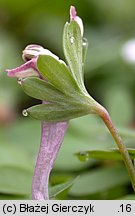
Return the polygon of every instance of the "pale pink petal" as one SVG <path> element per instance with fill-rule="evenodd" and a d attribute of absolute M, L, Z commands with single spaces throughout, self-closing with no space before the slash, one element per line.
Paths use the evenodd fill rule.
<path fill-rule="evenodd" d="M 74 6 L 71 6 L 70 9 L 70 21 L 74 20 L 76 16 L 76 10 Z"/>
<path fill-rule="evenodd" d="M 8 76 L 10 77 L 23 78 L 31 76 L 39 76 L 39 73 L 36 67 L 36 64 L 37 60 L 38 59 L 34 58 L 24 64 L 16 68 L 12 69 L 7 69 L 6 71 Z"/>
<path fill-rule="evenodd" d="M 76 16 L 74 20 L 77 22 L 80 27 L 81 33 L 82 37 L 84 33 L 84 29 L 82 19 L 78 16 Z"/>
<path fill-rule="evenodd" d="M 22 57 L 24 61 L 28 61 L 35 57 L 38 57 L 40 55 L 49 55 L 58 60 L 59 59 L 58 56 L 57 56 L 50 51 L 46 49 L 45 50 L 42 46 L 38 45 L 35 45 L 34 44 L 30 45 L 26 46 L 26 47 L 23 51 Z"/>

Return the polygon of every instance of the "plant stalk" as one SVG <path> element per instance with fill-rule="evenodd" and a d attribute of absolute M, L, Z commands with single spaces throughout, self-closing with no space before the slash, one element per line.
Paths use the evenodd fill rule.
<path fill-rule="evenodd" d="M 56 157 L 62 143 L 68 124 L 68 122 L 42 122 L 41 125 L 42 129 L 41 136 L 41 142 L 39 151 L 36 164 L 33 178 L 32 183 L 32 199 L 35 200 L 48 200 L 49 198 L 49 194 L 48 190 L 49 184 L 49 179 L 50 173 L 54 164 Z"/>
<path fill-rule="evenodd" d="M 118 132 L 111 119 L 109 114 L 106 109 L 102 106 L 98 104 L 96 108 L 96 114 L 98 114 L 102 119 L 106 125 L 115 141 L 117 145 L 122 156 L 123 160 L 125 164 L 129 175 L 131 180 L 132 186 L 134 190 L 135 193 L 135 168 L 130 157 L 127 149 L 118 133 Z"/>

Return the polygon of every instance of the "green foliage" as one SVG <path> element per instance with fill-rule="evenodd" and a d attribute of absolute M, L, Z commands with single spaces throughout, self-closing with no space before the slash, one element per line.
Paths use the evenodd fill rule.
<path fill-rule="evenodd" d="M 71 179 L 65 183 L 59 184 L 50 188 L 49 195 L 50 198 L 54 198 L 55 197 L 59 194 L 63 192 L 65 190 L 70 188 L 75 182 L 78 178 L 79 177 L 75 177 L 77 178 Z"/>
<path fill-rule="evenodd" d="M 115 195 L 115 198 L 122 197 L 127 193 L 130 181 L 125 168 L 121 164 L 121 160 L 119 156 L 118 165 L 116 167 L 116 161 L 114 156 L 109 158 L 109 156 L 103 155 L 104 151 L 110 153 L 110 148 L 115 148 L 115 146 L 110 135 L 102 123 L 98 121 L 97 117 L 91 116 L 86 116 L 71 121 L 70 125 L 63 144 L 55 164 L 50 183 L 50 192 L 52 197 L 57 194 L 56 198 L 63 190 L 68 189 L 67 193 L 65 198 L 72 199 L 73 197 L 77 199 L 92 199 L 94 198 L 109 199 L 109 197 L 114 197 L 113 194 L 114 188 L 117 188 Z M 0 139 L 4 145 L 0 144 L 0 169 L 2 174 L 0 176 L 0 192 L 6 196 L 1 199 L 21 199 L 29 199 L 31 191 L 31 181 L 34 169 L 35 159 L 39 146 L 38 144 L 40 140 L 40 122 L 26 118 L 23 120 L 19 121 L 7 130 L 2 130 L 0 134 Z M 119 130 L 127 146 L 134 146 L 135 132 L 127 130 L 124 127 Z M 98 153 L 98 158 L 97 156 L 87 158 L 83 162 L 79 160 L 75 154 L 77 152 L 81 153 L 87 152 L 88 148 L 93 153 Z M 74 175 L 79 175 L 81 178 L 73 179 Z M 65 172 L 68 174 L 68 178 L 64 177 L 63 176 Z M 34 136 L 29 137 L 30 130 Z M 13 179 L 16 175 L 17 182 Z M 107 162 L 111 161 L 111 167 Z M 106 196 L 102 196 L 105 192 Z M 84 185 L 81 191 L 82 186 L 80 184 Z M 56 180 L 56 173 L 58 177 Z M 25 191 L 23 188 L 25 184 Z M 94 166 L 94 170 L 91 168 Z M 100 178 L 100 185 L 99 183 Z"/>
<path fill-rule="evenodd" d="M 110 167 L 102 168 L 92 171 L 91 172 L 82 174 L 80 178 L 75 185 L 71 188 L 70 193 L 73 196 L 83 196 L 99 193 L 101 193 L 111 188 L 113 188 L 117 186 L 126 184 L 129 182 L 129 178 L 124 168 L 122 167 L 116 167 L 118 166 Z M 100 183 L 99 181 L 100 178 Z M 84 186 L 85 184 L 85 188 Z"/>
<path fill-rule="evenodd" d="M 55 59 L 54 57 L 46 55 L 42 55 L 38 57 L 37 65 L 38 69 L 43 77 L 48 80 L 47 82 L 36 78 L 28 78 L 22 81 L 22 87 L 26 93 L 31 96 L 38 99 L 42 99 L 47 102 L 46 104 L 38 105 L 28 108 L 27 112 L 30 116 L 39 120 L 52 121 L 63 121 L 67 120 L 88 114 L 93 110 L 96 103 L 87 93 L 85 89 L 79 86 L 80 81 L 75 79 L 75 70 L 71 73 L 68 69 L 64 62 Z M 72 53 L 70 53 L 70 58 L 72 57 Z M 76 30 L 76 26 L 72 29 Z M 78 58 L 76 55 L 75 57 L 77 60 Z M 79 53 L 79 50 L 75 52 Z M 72 65 L 76 65 L 76 61 L 75 63 Z M 76 38 L 73 39 L 76 41 Z M 85 91 L 85 94 L 82 92 Z M 82 51 L 81 54 L 82 57 Z"/>
<path fill-rule="evenodd" d="M 124 126 L 129 125 L 132 120 L 134 115 L 133 102 L 132 97 L 129 91 L 125 88 L 121 86 L 115 86 L 107 89 L 109 90 L 107 91 L 105 96 L 104 101 L 106 104 L 106 105 L 110 112 L 111 117 L 112 115 L 113 120 L 116 125 Z M 122 106 L 123 115 L 120 115 L 120 112 Z"/>
<path fill-rule="evenodd" d="M 82 62 L 82 46 L 82 38 L 80 28 L 78 24 L 74 21 L 70 22 L 72 23 L 66 23 L 64 28 L 63 37 L 63 47 L 65 56 L 68 64 L 70 68 L 73 75 L 73 76 L 79 85 L 81 87 L 79 88 L 84 87 L 83 84 L 84 77 L 83 79 Z"/>
<path fill-rule="evenodd" d="M 38 59 L 37 65 L 38 69 L 45 79 L 46 79 L 56 88 L 66 94 L 71 94 L 78 90 L 77 84 L 76 83 L 67 67 L 64 63 L 65 62 L 61 62 L 50 56 L 44 55 L 46 56 L 41 55 Z"/>
<path fill-rule="evenodd" d="M 75 104 L 70 103 L 66 105 L 59 104 L 61 105 L 53 104 L 46 104 L 38 105 L 31 107 L 27 109 L 27 113 L 32 117 L 39 120 L 52 121 L 52 122 L 57 121 L 63 121 L 78 117 L 85 115 L 89 113 L 89 110 L 84 108 L 80 103 L 73 103 Z"/>
<path fill-rule="evenodd" d="M 79 160 L 83 161 L 87 161 L 90 158 L 109 160 L 122 160 L 122 157 L 119 151 L 120 150 L 107 150 L 109 151 L 105 150 L 91 150 L 93 151 L 88 151 L 80 152 L 76 154 L 78 156 Z M 128 149 L 129 154 L 132 159 L 134 159 L 135 157 L 135 149 Z"/>
<path fill-rule="evenodd" d="M 32 172 L 30 170 L 24 169 L 20 167 L 17 167 L 9 165 L 10 166 L 1 166 L 0 169 L 1 176 L 0 181 L 0 192 L 4 194 L 22 195 L 26 195 L 30 194 L 31 188 L 31 184 Z"/>
<path fill-rule="evenodd" d="M 34 98 L 42 100 L 49 102 L 54 102 L 58 104 L 60 103 L 60 104 L 65 102 L 65 104 L 68 100 L 66 101 L 65 95 L 59 90 L 57 89 L 52 85 L 51 84 L 40 79 L 38 78 L 30 77 L 23 80 L 22 86 L 25 93 Z"/>

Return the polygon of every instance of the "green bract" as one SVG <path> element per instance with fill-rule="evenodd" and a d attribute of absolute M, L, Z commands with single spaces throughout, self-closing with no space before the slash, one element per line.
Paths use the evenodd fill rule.
<path fill-rule="evenodd" d="M 64 28 L 63 39 L 63 47 L 65 56 L 68 64 L 71 70 L 73 76 L 78 83 L 80 87 L 82 87 L 84 86 L 83 82 L 82 63 L 82 38 L 80 28 L 78 24 L 74 21 L 70 22 L 72 23 L 66 23 Z"/>
<path fill-rule="evenodd" d="M 54 59 L 52 56 L 50 56 L 44 55 L 46 56 L 41 56 L 38 58 L 37 65 L 38 69 L 45 79 L 47 79 L 48 82 L 52 84 L 55 88 L 60 90 L 61 91 L 66 94 L 71 94 L 74 92 L 78 92 L 79 90 L 79 88 L 77 84 L 72 75 L 65 64 L 64 63 L 64 62 Z"/>
<path fill-rule="evenodd" d="M 84 115 L 88 114 L 89 113 L 89 109 L 87 107 L 87 109 L 80 105 L 79 102 L 77 105 L 76 103 L 72 104 L 68 103 L 70 104 L 64 105 L 60 105 L 62 104 L 56 105 L 58 104 L 47 104 L 37 105 L 32 107 L 28 109 L 27 110 L 27 111 L 30 115 L 31 116 L 35 118 L 40 120 L 51 121 L 63 121 L 78 117 Z"/>
<path fill-rule="evenodd" d="M 54 102 L 60 104 L 58 103 L 66 102 L 65 99 L 65 97 L 63 93 L 57 89 L 52 85 L 49 83 L 42 80 L 38 78 L 32 77 L 25 79 L 23 85 L 23 89 L 28 95 L 37 99 L 49 102 Z"/>
<path fill-rule="evenodd" d="M 27 109 L 28 114 L 35 118 L 40 120 L 51 121 L 61 121 L 68 120 L 74 118 L 91 113 L 94 113 L 94 109 L 96 102 L 90 97 L 85 88 L 83 78 L 83 70 L 86 53 L 87 47 L 87 43 L 82 38 L 80 28 L 78 24 L 74 20 L 70 23 L 66 23 L 64 30 L 63 43 L 64 49 L 64 53 L 69 67 L 62 61 L 57 59 L 52 56 L 48 55 L 39 55 L 37 62 L 37 67 L 40 73 L 44 79 L 34 78 L 36 77 L 30 77 L 23 80 L 22 85 L 25 92 L 30 96 L 47 102 L 46 104 L 37 105 Z"/>

